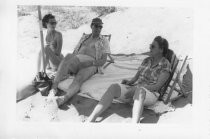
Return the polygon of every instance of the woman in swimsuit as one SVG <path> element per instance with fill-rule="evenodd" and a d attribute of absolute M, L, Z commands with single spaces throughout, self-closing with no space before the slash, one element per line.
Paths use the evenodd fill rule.
<path fill-rule="evenodd" d="M 51 14 L 48 14 L 44 16 L 42 20 L 43 27 L 47 29 L 45 40 L 45 46 L 44 50 L 45 54 L 45 63 L 44 68 L 45 70 L 47 66 L 48 69 L 50 69 L 53 71 L 57 71 L 57 69 L 60 63 L 64 57 L 61 53 L 63 41 L 62 35 L 60 31 L 55 30 L 57 22 L 56 21 L 55 16 Z M 40 71 L 41 61 L 41 52 L 39 53 L 38 64 L 38 72 Z"/>

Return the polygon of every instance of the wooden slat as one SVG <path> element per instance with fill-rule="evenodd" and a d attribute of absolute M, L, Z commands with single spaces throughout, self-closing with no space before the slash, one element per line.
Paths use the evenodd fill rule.
<path fill-rule="evenodd" d="M 179 77 L 183 69 L 186 62 L 188 56 L 186 56 L 184 61 L 182 65 L 180 70 L 176 76 L 175 81 L 174 81 L 172 86 L 168 94 L 167 98 L 165 102 L 166 104 L 170 101 L 173 101 L 171 100 L 170 99 L 170 98 L 174 89 L 175 89 L 175 85 L 178 83 Z M 182 93 L 178 96 L 182 96 L 184 94 Z M 177 98 L 178 98 L 178 97 L 177 96 Z"/>

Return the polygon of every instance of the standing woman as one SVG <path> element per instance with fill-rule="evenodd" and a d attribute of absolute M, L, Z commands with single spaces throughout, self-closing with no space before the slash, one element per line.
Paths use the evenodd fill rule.
<path fill-rule="evenodd" d="M 60 31 L 55 30 L 57 22 L 56 21 L 55 16 L 51 14 L 48 14 L 43 17 L 42 22 L 43 27 L 47 29 L 47 31 L 45 39 L 45 46 L 44 50 L 45 54 L 45 62 L 44 68 L 45 70 L 47 66 L 48 69 L 50 69 L 53 71 L 57 71 L 58 67 L 60 63 L 64 57 L 61 53 L 63 41 L 62 35 Z M 41 53 L 42 55 L 41 51 L 39 54 L 38 61 L 38 72 L 40 71 L 41 63 Z"/>

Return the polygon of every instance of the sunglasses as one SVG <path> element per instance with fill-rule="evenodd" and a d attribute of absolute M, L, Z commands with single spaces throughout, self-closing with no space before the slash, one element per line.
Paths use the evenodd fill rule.
<path fill-rule="evenodd" d="M 155 48 L 155 45 L 151 44 L 150 43 L 150 47 L 151 49 Z"/>
<path fill-rule="evenodd" d="M 95 29 L 96 28 L 102 29 L 104 27 L 100 25 L 94 25 Z"/>
<path fill-rule="evenodd" d="M 58 23 L 56 22 L 47 22 L 52 25 L 56 25 Z"/>

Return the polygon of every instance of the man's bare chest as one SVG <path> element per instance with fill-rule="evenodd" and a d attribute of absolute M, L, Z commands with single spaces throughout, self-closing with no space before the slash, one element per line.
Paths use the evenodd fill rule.
<path fill-rule="evenodd" d="M 89 39 L 91 38 L 88 39 L 82 43 L 82 48 L 95 49 L 95 45 L 97 41 L 96 39 Z"/>

